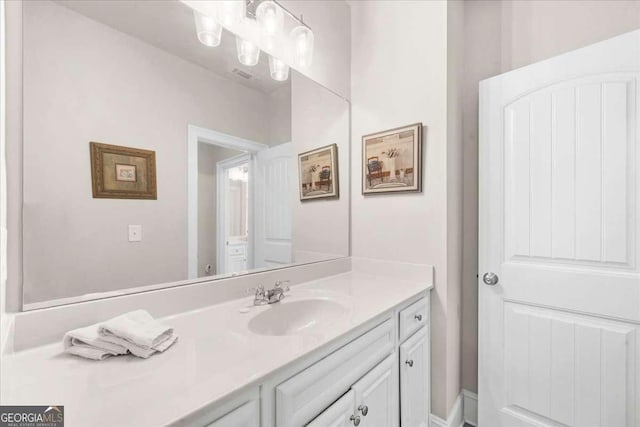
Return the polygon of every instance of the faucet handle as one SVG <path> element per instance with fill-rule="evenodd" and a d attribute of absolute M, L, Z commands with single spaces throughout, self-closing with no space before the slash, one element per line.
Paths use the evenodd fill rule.
<path fill-rule="evenodd" d="M 285 284 L 289 284 L 290 282 L 290 280 L 286 280 L 282 281 L 279 280 L 275 282 L 275 288 L 280 288 Z M 286 286 L 282 289 L 286 292 L 290 290 L 289 286 Z"/>
<path fill-rule="evenodd" d="M 257 296 L 264 295 L 265 290 L 262 284 L 260 284 L 255 287 L 249 288 L 245 291 L 247 295 L 254 294 Z"/>

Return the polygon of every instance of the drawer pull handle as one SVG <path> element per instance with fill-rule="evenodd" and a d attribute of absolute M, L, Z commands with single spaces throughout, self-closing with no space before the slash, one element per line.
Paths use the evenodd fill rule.
<path fill-rule="evenodd" d="M 404 362 L 410 367 L 413 367 L 414 361 L 410 359 Z"/>
<path fill-rule="evenodd" d="M 413 317 L 419 322 L 423 321 L 422 320 L 422 316 L 421 314 L 417 314 Z"/>
<path fill-rule="evenodd" d="M 363 404 L 364 405 L 359 405 L 357 409 L 361 412 L 363 416 L 367 416 L 368 412 L 368 406 Z"/>
<path fill-rule="evenodd" d="M 360 423 L 360 417 L 356 415 L 351 415 L 350 420 L 353 422 L 354 426 L 358 426 Z"/>

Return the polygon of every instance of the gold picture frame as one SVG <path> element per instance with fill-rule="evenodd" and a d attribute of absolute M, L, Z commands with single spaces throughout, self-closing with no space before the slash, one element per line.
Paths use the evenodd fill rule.
<path fill-rule="evenodd" d="M 422 122 L 362 136 L 362 194 L 366 195 L 402 192 L 422 192 Z"/>
<path fill-rule="evenodd" d="M 113 145 L 94 142 L 90 142 L 91 172 L 93 198 L 135 199 L 146 199 L 157 200 L 156 171 L 156 164 L 155 151 Z"/>

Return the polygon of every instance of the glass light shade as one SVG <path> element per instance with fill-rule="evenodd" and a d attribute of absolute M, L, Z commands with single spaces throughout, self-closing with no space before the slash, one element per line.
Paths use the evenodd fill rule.
<path fill-rule="evenodd" d="M 272 78 L 277 81 L 284 81 L 288 79 L 289 73 L 289 67 L 286 63 L 279 59 L 269 55 L 269 64 L 270 74 Z"/>
<path fill-rule="evenodd" d="M 284 24 L 284 14 L 282 9 L 275 2 L 268 0 L 260 3 L 256 10 L 256 18 L 262 29 L 263 33 L 267 36 L 273 36 L 281 32 Z"/>
<path fill-rule="evenodd" d="M 258 63 L 259 59 L 260 49 L 254 44 L 250 42 L 239 37 L 236 37 L 236 42 L 238 59 L 241 64 L 248 66 L 254 66 Z"/>
<path fill-rule="evenodd" d="M 194 10 L 194 15 L 198 40 L 204 45 L 212 47 L 218 46 L 221 42 L 222 26 L 213 18 L 200 13 Z"/>
<path fill-rule="evenodd" d="M 246 16 L 246 4 L 244 0 L 224 0 L 219 2 L 218 7 L 218 12 L 219 18 L 223 26 L 228 27 L 232 27 L 237 24 L 241 22 Z"/>
<path fill-rule="evenodd" d="M 308 28 L 304 26 L 297 26 L 290 33 L 293 42 L 294 54 L 294 59 L 297 65 L 304 67 L 309 67 L 312 61 L 314 44 L 314 36 L 312 31 Z"/>

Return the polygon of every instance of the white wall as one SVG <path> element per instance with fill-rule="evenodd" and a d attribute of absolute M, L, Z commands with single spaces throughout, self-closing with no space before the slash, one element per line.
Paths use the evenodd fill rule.
<path fill-rule="evenodd" d="M 291 77 L 292 87 L 292 138 L 295 167 L 295 185 L 292 189 L 293 210 L 292 223 L 294 262 L 307 262 L 322 259 L 328 259 L 347 255 L 349 251 L 349 162 L 344 160 L 349 159 L 349 102 L 334 95 L 318 84 L 294 72 Z M 339 198 L 300 201 L 300 195 L 298 185 L 298 154 L 335 143 L 338 145 Z"/>
<path fill-rule="evenodd" d="M 448 214 L 457 217 L 460 212 L 448 212 L 457 208 L 454 200 L 448 200 L 448 188 L 458 185 L 450 181 L 459 169 L 454 159 L 449 166 L 448 155 L 457 155 L 448 149 L 447 97 L 457 91 L 455 87 L 448 88 L 447 68 L 448 56 L 447 36 L 448 7 L 445 1 L 414 2 L 410 1 L 352 1 L 351 65 L 352 123 L 352 254 L 356 256 L 435 265 L 435 291 L 433 295 L 431 316 L 432 324 L 432 413 L 445 418 L 459 392 L 459 323 L 457 309 L 459 292 L 455 277 L 449 277 L 449 263 L 456 264 L 452 254 L 459 249 L 459 245 L 448 253 L 448 229 L 456 227 L 457 218 L 448 225 Z M 361 152 L 361 135 L 422 121 L 424 127 L 423 192 L 418 194 L 394 194 L 363 196 L 361 192 L 362 167 Z"/>
<path fill-rule="evenodd" d="M 632 30 L 640 28 L 640 2 L 617 0 L 560 0 L 552 1 L 540 0 L 518 1 L 472 0 L 465 2 L 465 17 L 464 100 L 464 238 L 462 307 L 463 311 L 462 354 L 462 387 L 472 391 L 477 391 L 477 229 L 478 119 L 478 82 L 483 79 Z"/>
<path fill-rule="evenodd" d="M 269 137 L 268 98 L 262 93 L 233 82 L 51 2 L 37 1 L 24 3 L 24 171 L 23 215 L 24 227 L 24 297 L 26 303 L 186 279 L 186 247 L 186 129 L 192 124 L 260 142 L 267 142 Z M 94 199 L 91 194 L 89 141 L 156 150 L 158 200 Z M 142 224 L 143 241 L 135 244 L 127 241 L 127 224 Z"/>
<path fill-rule="evenodd" d="M 3 377 L 2 370 L 3 348 L 5 347 L 9 333 L 9 321 L 5 315 L 7 306 L 5 297 L 6 293 L 7 277 L 7 260 L 6 256 L 7 244 L 7 196 L 6 189 L 7 183 L 6 178 L 5 131 L 0 132 L 0 378 Z M 0 0 L 0 112 L 5 112 L 6 99 L 5 59 L 5 7 L 4 0 Z M 1 113 L 0 114 L 0 129 L 6 129 L 6 115 Z"/>
<path fill-rule="evenodd" d="M 268 130 L 268 145 L 273 146 L 291 141 L 291 88 L 290 79 L 289 84 L 282 85 L 267 95 L 268 106 L 267 110 Z"/>

